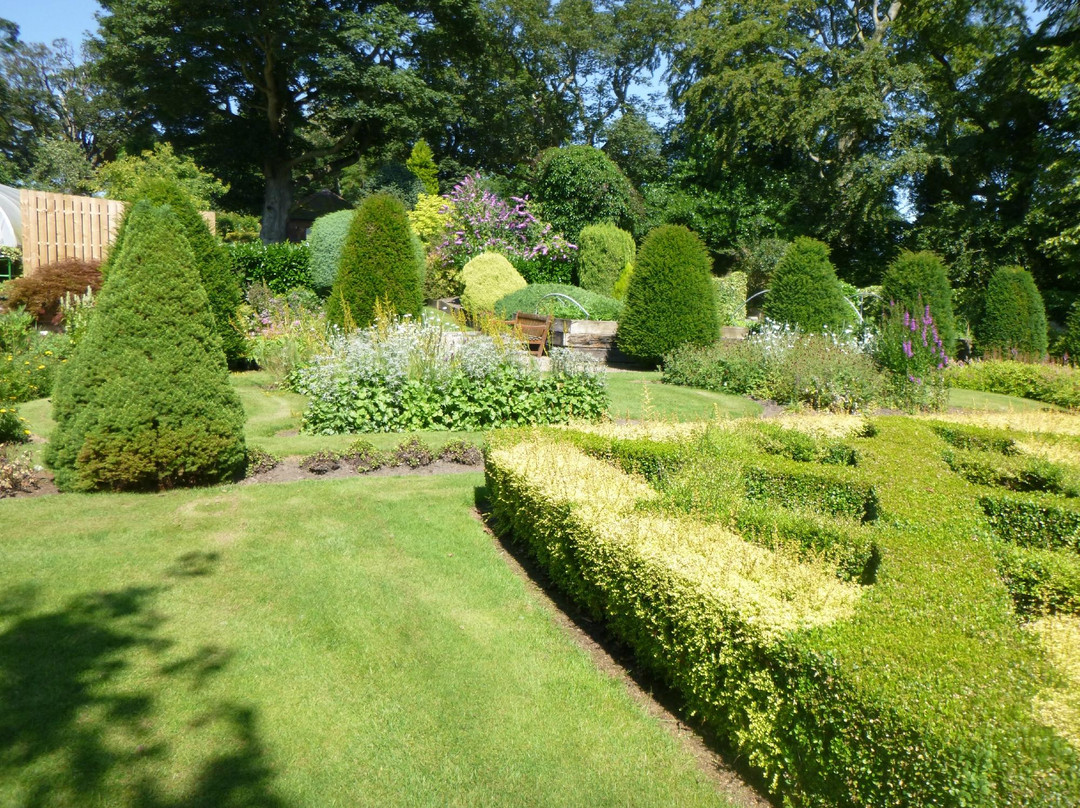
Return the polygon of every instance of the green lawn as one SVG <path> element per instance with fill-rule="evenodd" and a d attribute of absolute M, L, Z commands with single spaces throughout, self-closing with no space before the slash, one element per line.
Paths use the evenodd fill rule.
<path fill-rule="evenodd" d="M 949 388 L 949 406 L 984 411 L 1034 411 L 1048 409 L 1057 410 L 1062 409 L 1054 405 L 1013 396 L 955 388 Z"/>
<path fill-rule="evenodd" d="M 480 474 L 440 477 L 361 478 L 172 492 L 158 495 L 75 495 L 0 502 L 0 774 L 0 806 L 192 806 L 469 806 L 726 805 L 689 753 L 632 700 L 621 683 L 600 672 L 503 561 L 471 511 Z"/>
<path fill-rule="evenodd" d="M 679 421 L 690 421 L 726 417 L 755 417 L 762 412 L 761 406 L 746 398 L 693 388 L 661 384 L 661 372 L 613 372 L 608 374 L 608 386 L 611 399 L 610 414 L 613 418 L 638 420 L 648 416 Z"/>

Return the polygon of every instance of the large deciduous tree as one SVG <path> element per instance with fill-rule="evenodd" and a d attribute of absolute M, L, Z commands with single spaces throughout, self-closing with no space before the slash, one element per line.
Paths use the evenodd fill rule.
<path fill-rule="evenodd" d="M 94 190 L 93 170 L 107 160 L 113 159 L 121 148 L 146 134 L 146 122 L 123 107 L 110 87 L 96 76 L 93 54 L 84 49 L 80 54 L 65 40 L 59 39 L 48 45 L 19 41 L 17 25 L 0 20 L 0 108 L 3 112 L 0 128 L 0 179 L 7 182 L 30 185 L 61 192 L 84 193 Z"/>
<path fill-rule="evenodd" d="M 673 96 L 684 112 L 689 150 L 716 172 L 740 174 L 752 186 L 754 176 L 781 172 L 798 197 L 794 228 L 828 240 L 844 264 L 864 266 L 851 274 L 862 280 L 881 270 L 882 259 L 897 248 L 903 229 L 904 193 L 922 176 L 938 167 L 947 172 L 949 155 L 938 143 L 954 133 L 955 108 L 989 59 L 1023 32 L 1023 7 L 1013 0 L 947 0 L 931 3 L 918 0 L 750 0 L 738 4 L 709 0 L 684 17 L 673 55 Z"/>
<path fill-rule="evenodd" d="M 442 60 L 452 49 L 445 44 L 449 38 L 465 48 L 477 13 L 473 0 L 413 0 L 394 4 L 356 0 L 103 0 L 98 45 L 103 71 L 143 103 L 171 142 L 192 149 L 203 164 L 241 190 L 250 187 L 249 164 L 259 164 L 263 189 L 262 239 L 269 241 L 283 240 L 295 175 L 306 170 L 334 171 L 355 162 L 364 151 L 390 138 L 411 141 L 422 123 L 440 117 L 442 97 L 423 82 L 417 68 L 428 59 Z"/>

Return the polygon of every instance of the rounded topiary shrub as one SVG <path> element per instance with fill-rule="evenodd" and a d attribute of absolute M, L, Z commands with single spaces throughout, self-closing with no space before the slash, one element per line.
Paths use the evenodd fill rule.
<path fill-rule="evenodd" d="M 495 304 L 495 313 L 504 318 L 509 318 L 518 312 L 546 314 L 561 318 L 574 319 L 586 319 L 586 314 L 581 311 L 583 307 L 587 313 L 587 318 L 593 320 L 618 320 L 624 307 L 620 301 L 575 286 L 563 284 L 531 284 L 504 297 Z M 581 308 L 568 301 L 567 297 L 579 303 Z"/>
<path fill-rule="evenodd" d="M 160 177 L 151 177 L 141 181 L 131 197 L 137 201 L 144 200 L 156 206 L 168 205 L 175 215 L 194 254 L 196 269 L 209 300 L 214 319 L 214 327 L 230 364 L 235 365 L 246 353 L 245 338 L 235 326 L 236 313 L 243 297 L 239 279 L 234 272 L 227 249 L 213 234 L 186 190 L 175 181 Z M 126 238 L 126 215 L 103 271 L 106 277 L 113 266 L 112 256 L 119 256 L 123 251 Z"/>
<path fill-rule="evenodd" d="M 325 295 L 332 288 L 337 275 L 342 252 L 356 210 L 343 210 L 317 217 L 308 233 L 310 275 L 313 288 Z"/>
<path fill-rule="evenodd" d="M 628 265 L 632 265 L 636 255 L 636 247 L 632 234 L 612 224 L 588 225 L 582 229 L 578 238 L 578 275 L 579 285 L 584 289 L 606 296 L 612 296 L 617 281 Z"/>
<path fill-rule="evenodd" d="M 658 363 L 665 354 L 684 344 L 708 344 L 716 340 L 719 332 L 709 256 L 700 238 L 682 225 L 665 225 L 652 230 L 641 245 L 629 286 L 625 310 L 618 327 L 617 342 L 620 349 L 629 356 L 650 363 Z"/>
<path fill-rule="evenodd" d="M 893 303 L 916 316 L 922 316 L 928 304 L 945 351 L 951 353 L 956 339 L 956 326 L 952 302 L 952 290 L 949 282 L 947 268 L 940 257 L 930 251 L 914 252 L 905 251 L 891 263 L 883 278 L 881 295 L 886 304 Z"/>
<path fill-rule="evenodd" d="M 991 276 L 986 291 L 983 319 L 977 334 L 979 347 L 984 353 L 1016 355 L 1026 358 L 1040 359 L 1045 356 L 1048 344 L 1047 321 L 1043 300 L 1030 273 L 1018 266 L 998 268 Z"/>
<path fill-rule="evenodd" d="M 226 362 L 208 299 L 195 268 L 195 258 L 180 219 L 171 207 L 155 206 L 143 200 L 132 207 L 125 226 L 125 242 L 99 295 L 95 313 L 53 392 L 53 416 L 57 424 L 45 453 L 61 490 L 158 490 L 181 486 L 211 484 L 238 478 L 243 473 L 246 457 L 243 432 L 244 412 L 229 380 Z"/>
<path fill-rule="evenodd" d="M 526 282 L 513 266 L 508 259 L 497 253 L 485 252 L 476 256 L 466 263 L 461 272 L 461 280 L 464 286 L 464 290 L 461 295 L 461 305 L 472 316 L 486 312 L 493 312 L 498 301 L 508 295 L 526 287 Z"/>
<path fill-rule="evenodd" d="M 633 232 L 643 216 L 643 204 L 631 183 L 614 162 L 600 150 L 588 145 L 575 145 L 544 150 L 538 158 L 531 186 L 538 204 L 539 215 L 575 244 L 582 229 L 587 225 L 608 222 Z"/>
<path fill-rule="evenodd" d="M 361 327 L 369 326 L 374 320 L 376 301 L 399 315 L 419 316 L 423 303 L 424 258 L 422 249 L 408 222 L 406 211 L 401 201 L 387 194 L 376 194 L 365 199 L 353 218 L 342 253 L 339 270 L 326 306 L 326 315 L 329 322 L 344 326 L 350 321 Z"/>
<path fill-rule="evenodd" d="M 794 326 L 805 332 L 816 333 L 826 330 L 840 330 L 854 322 L 854 311 L 844 296 L 833 265 L 829 259 L 829 247 L 823 243 L 810 238 L 799 237 L 791 244 L 774 270 L 770 288 L 765 297 L 762 313 L 766 319 Z"/>

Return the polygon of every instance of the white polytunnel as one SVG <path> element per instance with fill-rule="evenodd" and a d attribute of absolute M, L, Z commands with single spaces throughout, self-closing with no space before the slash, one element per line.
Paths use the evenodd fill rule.
<path fill-rule="evenodd" d="M 0 184 L 0 246 L 21 247 L 22 235 L 20 197 L 20 190 Z"/>

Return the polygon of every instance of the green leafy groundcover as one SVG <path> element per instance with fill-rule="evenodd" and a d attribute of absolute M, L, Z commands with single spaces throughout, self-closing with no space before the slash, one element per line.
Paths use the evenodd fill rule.
<path fill-rule="evenodd" d="M 803 416 L 782 423 L 799 438 L 756 424 L 716 425 L 683 435 L 677 427 L 512 430 L 494 435 L 487 450 L 486 471 L 494 524 L 530 551 L 555 585 L 634 652 L 641 666 L 683 695 L 686 709 L 757 771 L 782 804 L 796 806 L 1074 806 L 1080 803 L 1080 720 L 1062 701 L 1064 674 L 1025 619 L 1054 611 L 1054 603 L 1032 604 L 1042 583 L 1067 607 L 1068 564 L 1048 565 L 1055 580 L 1040 579 L 1039 564 L 1012 562 L 1007 549 L 1019 546 L 996 533 L 979 502 L 979 491 L 1016 496 L 998 487 L 976 486 L 950 470 L 943 457 L 953 448 L 927 422 L 898 417 L 815 420 Z"/>

